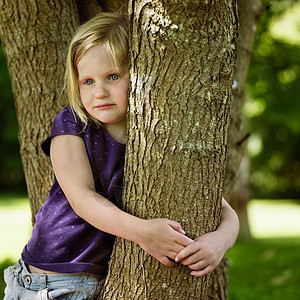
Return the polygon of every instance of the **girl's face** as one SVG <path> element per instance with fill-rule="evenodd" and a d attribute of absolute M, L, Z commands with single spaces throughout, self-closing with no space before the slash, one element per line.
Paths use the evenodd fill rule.
<path fill-rule="evenodd" d="M 87 112 L 96 119 L 105 124 L 115 124 L 120 123 L 125 125 L 128 102 L 128 92 L 129 74 L 127 66 L 116 68 L 105 46 L 94 46 L 85 53 L 78 63 L 77 67 L 78 71 L 79 87 L 81 100 Z"/>

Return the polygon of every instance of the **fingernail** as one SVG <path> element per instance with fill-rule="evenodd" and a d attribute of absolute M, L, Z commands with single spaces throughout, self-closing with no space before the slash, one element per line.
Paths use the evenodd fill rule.
<path fill-rule="evenodd" d="M 176 256 L 175 261 L 176 262 L 178 262 L 178 258 Z"/>

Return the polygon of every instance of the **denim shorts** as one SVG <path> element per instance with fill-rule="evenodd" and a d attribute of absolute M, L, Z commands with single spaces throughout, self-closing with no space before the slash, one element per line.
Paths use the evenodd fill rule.
<path fill-rule="evenodd" d="M 100 276 L 85 273 L 67 274 L 44 274 L 30 273 L 27 268 L 24 262 L 20 259 L 18 263 L 8 268 L 4 272 L 4 277 L 6 284 L 4 300 L 15 300 L 19 299 L 24 300 L 31 300 L 58 299 L 63 300 L 72 299 L 76 300 L 87 299 L 97 299 L 104 284 L 105 279 L 101 279 Z"/>

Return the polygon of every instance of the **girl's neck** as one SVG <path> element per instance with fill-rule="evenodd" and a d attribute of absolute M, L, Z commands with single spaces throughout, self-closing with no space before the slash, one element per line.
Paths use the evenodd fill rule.
<path fill-rule="evenodd" d="M 113 124 L 102 124 L 102 125 L 107 132 L 111 137 L 113 139 L 117 142 L 122 144 L 126 144 L 127 129 L 126 125 L 126 121 L 122 122 L 120 122 Z"/>

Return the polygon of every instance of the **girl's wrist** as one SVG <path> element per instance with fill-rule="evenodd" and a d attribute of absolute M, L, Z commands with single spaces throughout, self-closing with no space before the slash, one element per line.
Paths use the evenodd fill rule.
<path fill-rule="evenodd" d="M 143 219 L 132 215 L 128 215 L 129 217 L 128 224 L 126 232 L 126 234 L 122 237 L 133 242 L 139 244 L 143 236 L 143 229 L 145 226 L 145 222 L 147 221 Z"/>
<path fill-rule="evenodd" d="M 224 230 L 220 229 L 219 229 L 214 232 L 217 236 L 217 238 L 219 241 L 219 246 L 220 244 L 223 250 L 224 254 L 229 250 L 231 249 L 234 244 L 234 242 L 233 238 L 229 233 Z"/>
<path fill-rule="evenodd" d="M 139 245 L 141 245 L 142 242 L 145 237 L 145 233 L 147 224 L 147 220 L 141 218 L 137 218 L 136 223 L 134 228 L 134 232 L 132 241 Z"/>

